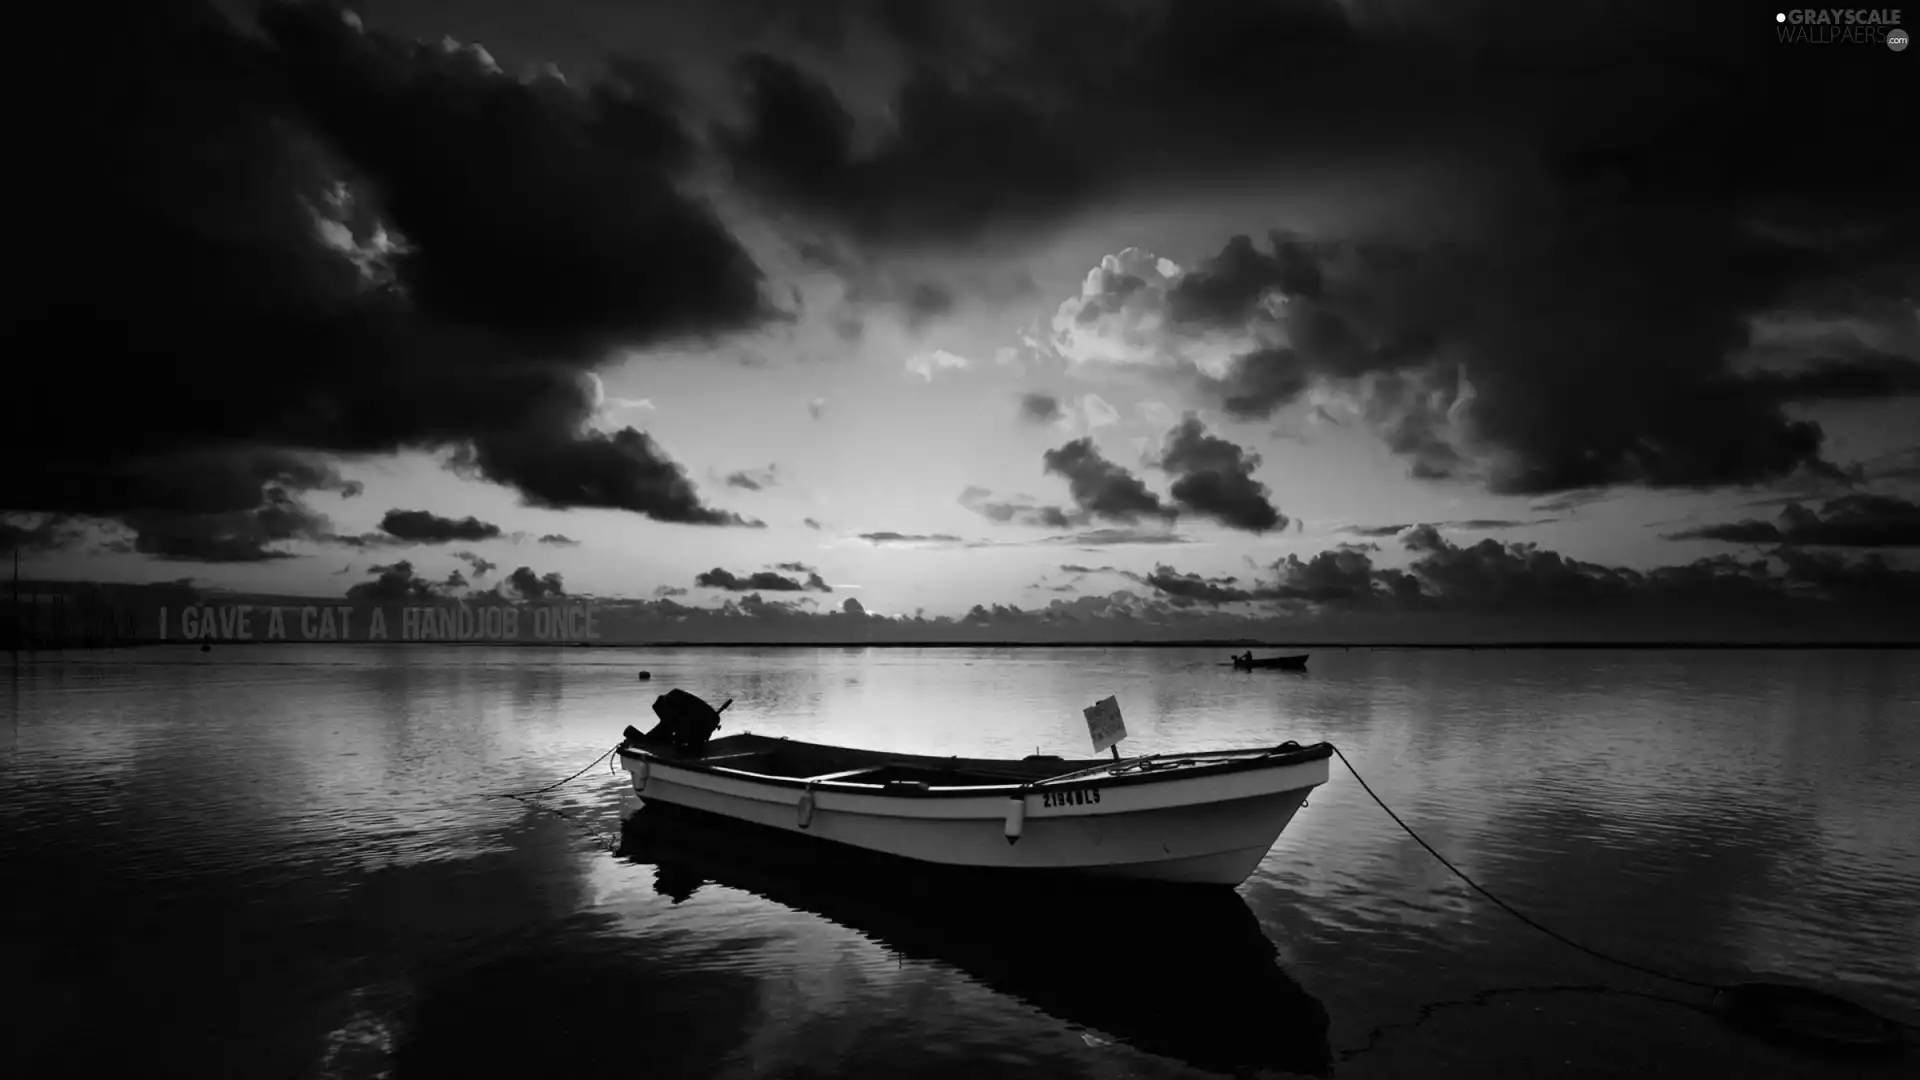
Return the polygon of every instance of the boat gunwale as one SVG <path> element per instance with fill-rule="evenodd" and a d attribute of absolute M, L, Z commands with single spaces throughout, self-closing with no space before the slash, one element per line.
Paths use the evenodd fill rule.
<path fill-rule="evenodd" d="M 1331 759 L 1333 744 L 1323 741 L 1289 750 L 1253 748 L 1158 754 L 1101 763 L 1063 762 L 1080 766 L 1056 775 L 999 784 L 921 786 L 901 783 L 863 783 L 849 779 L 797 777 L 755 772 L 722 764 L 727 757 L 710 760 L 657 753 L 646 747 L 619 746 L 617 755 L 628 761 L 638 759 L 708 775 L 737 779 L 767 786 L 798 790 L 835 791 L 881 798 L 961 798 L 999 795 L 1016 796 L 1043 788 L 1050 791 L 1121 787 L 1140 787 L 1187 779 L 1210 778 L 1244 772 L 1264 771 Z M 1195 764 L 1174 770 L 1138 771 L 1116 775 L 1104 769 L 1159 760 L 1185 760 L 1211 754 L 1243 754 L 1247 756 Z M 959 760 L 921 755 L 884 755 L 863 772 L 898 765 L 929 765 Z M 753 756 L 778 749 L 780 744 L 826 750 L 844 750 L 849 748 L 769 739 L 772 745 L 740 756 Z M 994 759 L 964 759 L 986 764 Z"/>

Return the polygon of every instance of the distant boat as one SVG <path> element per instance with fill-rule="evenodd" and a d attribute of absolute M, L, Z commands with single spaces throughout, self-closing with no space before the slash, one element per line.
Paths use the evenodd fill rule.
<path fill-rule="evenodd" d="M 1309 654 L 1296 654 L 1298 655 L 1256 658 L 1235 657 L 1219 666 L 1230 666 L 1240 670 L 1263 670 L 1270 669 L 1293 670 L 1305 670 Z"/>
<path fill-rule="evenodd" d="M 1085 760 L 1036 755 L 1020 759 L 973 759 L 889 753 L 744 734 L 709 741 L 722 711 L 677 688 L 653 704 L 661 722 L 645 735 L 629 726 L 617 754 L 641 799 L 810 835 L 847 846 L 946 866 L 1234 886 L 1250 877 L 1315 787 L 1328 782 L 1332 745 L 1288 742 L 1272 747 Z"/>

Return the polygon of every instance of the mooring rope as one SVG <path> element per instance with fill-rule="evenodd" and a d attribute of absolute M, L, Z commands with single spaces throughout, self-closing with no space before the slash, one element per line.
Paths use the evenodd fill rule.
<path fill-rule="evenodd" d="M 1413 830 L 1371 788 L 1338 747 L 1334 746 L 1334 751 L 1366 792 L 1387 815 L 1430 854 L 1463 882 L 1515 918 L 1570 947 L 1604 961 L 1675 983 L 1708 990 L 1724 989 L 1723 985 L 1690 978 L 1645 966 L 1604 953 L 1566 937 L 1517 910 L 1483 887 L 1454 865 Z"/>
<path fill-rule="evenodd" d="M 1365 792 L 1403 831 L 1466 885 L 1524 924 L 1576 950 L 1602 961 L 1673 983 L 1718 993 L 1739 990 L 1737 985 L 1706 982 L 1637 963 L 1599 951 L 1570 938 L 1524 914 L 1482 886 L 1457 867 L 1409 826 L 1372 788 L 1338 746 L 1330 746 Z M 1494 996 L 1535 993 L 1603 993 L 1622 994 L 1698 1009 L 1702 1007 L 1691 1003 L 1612 987 L 1575 985 L 1499 988 L 1477 992 L 1464 999 L 1429 1003 L 1410 1024 L 1376 1026 L 1364 1045 L 1339 1055 L 1343 1062 L 1371 1050 L 1392 1029 L 1419 1025 L 1440 1009 L 1460 1005 L 1483 1005 Z M 562 818 L 596 836 L 614 850 L 618 842 L 562 810 L 530 802 L 530 797 L 546 794 L 576 780 L 604 760 L 614 772 L 613 754 L 624 744 L 615 744 L 581 769 L 563 779 L 540 788 L 519 792 L 485 793 L 479 797 L 512 799 Z M 1899 1019 L 1866 1012 L 1911 1034 L 1920 1033 L 1920 1027 Z M 1821 993 L 1839 1003 L 1845 1000 Z"/>
<path fill-rule="evenodd" d="M 602 761 L 608 760 L 624 743 L 617 743 L 580 770 L 564 779 L 544 787 L 527 791 L 508 793 L 493 793 L 481 794 L 481 798 L 520 798 L 547 793 L 577 779 Z"/>
<path fill-rule="evenodd" d="M 1453 864 L 1400 818 L 1370 786 L 1337 746 L 1331 747 L 1368 795 L 1397 825 L 1446 868 L 1467 885 L 1516 919 L 1571 948 L 1612 964 L 1674 983 L 1718 993 L 1739 990 L 1738 985 L 1709 982 L 1650 967 L 1610 955 L 1571 939 L 1519 911 L 1480 885 Z M 1684 1005 L 1688 1003 L 1622 990 L 1599 987 L 1553 987 L 1537 989 L 1552 991 L 1607 992 L 1627 994 Z M 1911 1035 L 1920 1034 L 1920 1027 L 1901 1019 L 1881 1016 L 1865 1010 L 1879 1019 L 1887 1021 Z M 1438 1003 L 1442 1005 L 1483 1003 L 1480 994 L 1464 1001 Z M 1488 993 L 1511 993 L 1534 992 L 1522 987 Z M 1819 996 L 1841 1003 L 1845 1001 L 1822 991 L 1815 991 Z M 1370 1048 L 1381 1032 L 1376 1031 L 1374 1038 L 1356 1054 Z M 1428 1012 L 1423 1009 L 1422 1021 Z"/>
<path fill-rule="evenodd" d="M 555 815 L 591 834 L 611 852 L 618 847 L 618 839 L 594 828 L 562 809 L 542 805 L 531 801 L 531 797 L 551 792 L 579 778 L 604 760 L 608 761 L 612 771 L 612 756 L 623 744 L 617 743 L 584 767 L 564 779 L 540 788 L 527 791 L 506 793 L 483 793 L 478 797 L 493 799 L 509 799 L 520 802 L 534 809 Z"/>

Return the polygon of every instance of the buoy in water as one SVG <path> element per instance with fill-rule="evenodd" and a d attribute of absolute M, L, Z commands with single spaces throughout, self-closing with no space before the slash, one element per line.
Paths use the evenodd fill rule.
<path fill-rule="evenodd" d="M 1762 1039 L 1824 1053 L 1854 1056 L 1881 1056 L 1898 1054 L 1908 1046 L 1909 1038 L 1899 1024 L 1860 1005 L 1816 989 L 1782 982 L 1749 982 L 1722 987 L 1715 992 L 1711 1008 L 1728 1023 Z"/>
<path fill-rule="evenodd" d="M 643 670 L 638 673 L 638 681 L 645 681 L 650 680 L 651 676 L 649 671 Z"/>

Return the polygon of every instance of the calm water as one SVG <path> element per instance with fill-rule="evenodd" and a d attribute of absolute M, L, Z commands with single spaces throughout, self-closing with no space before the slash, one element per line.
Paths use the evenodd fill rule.
<path fill-rule="evenodd" d="M 1544 938 L 1475 896 L 1395 827 L 1339 764 L 1246 886 L 1197 909 L 1120 900 L 1106 913 L 1077 912 L 1014 892 L 972 899 L 827 883 L 695 831 L 614 845 L 620 780 L 601 767 L 532 805 L 478 796 L 551 784 L 596 758 L 670 686 L 734 703 L 723 728 L 938 754 L 1085 756 L 1084 704 L 1117 694 L 1138 752 L 1326 738 L 1340 746 L 1389 805 L 1465 871 L 1520 910 L 1596 948 L 1704 979 L 1770 972 L 1814 980 L 1891 1015 L 1920 1019 L 1920 667 L 1912 653 L 1320 652 L 1310 675 L 1223 672 L 1213 652 L 1170 650 L 506 650 L 294 647 L 133 653 L 18 667 L 0 730 L 0 961 L 20 995 L 1 1051 L 13 1076 L 61 1076 L 126 1066 L 145 1076 L 340 1077 L 623 1072 L 654 1077 L 999 1076 L 1171 1077 L 1289 1071 L 1368 1075 L 1897 1075 L 1900 1066 L 1841 1066 L 1771 1048 L 1683 1006 L 1701 995 L 1609 967 Z M 1565 989 L 1602 983 L 1648 996 Z"/>

